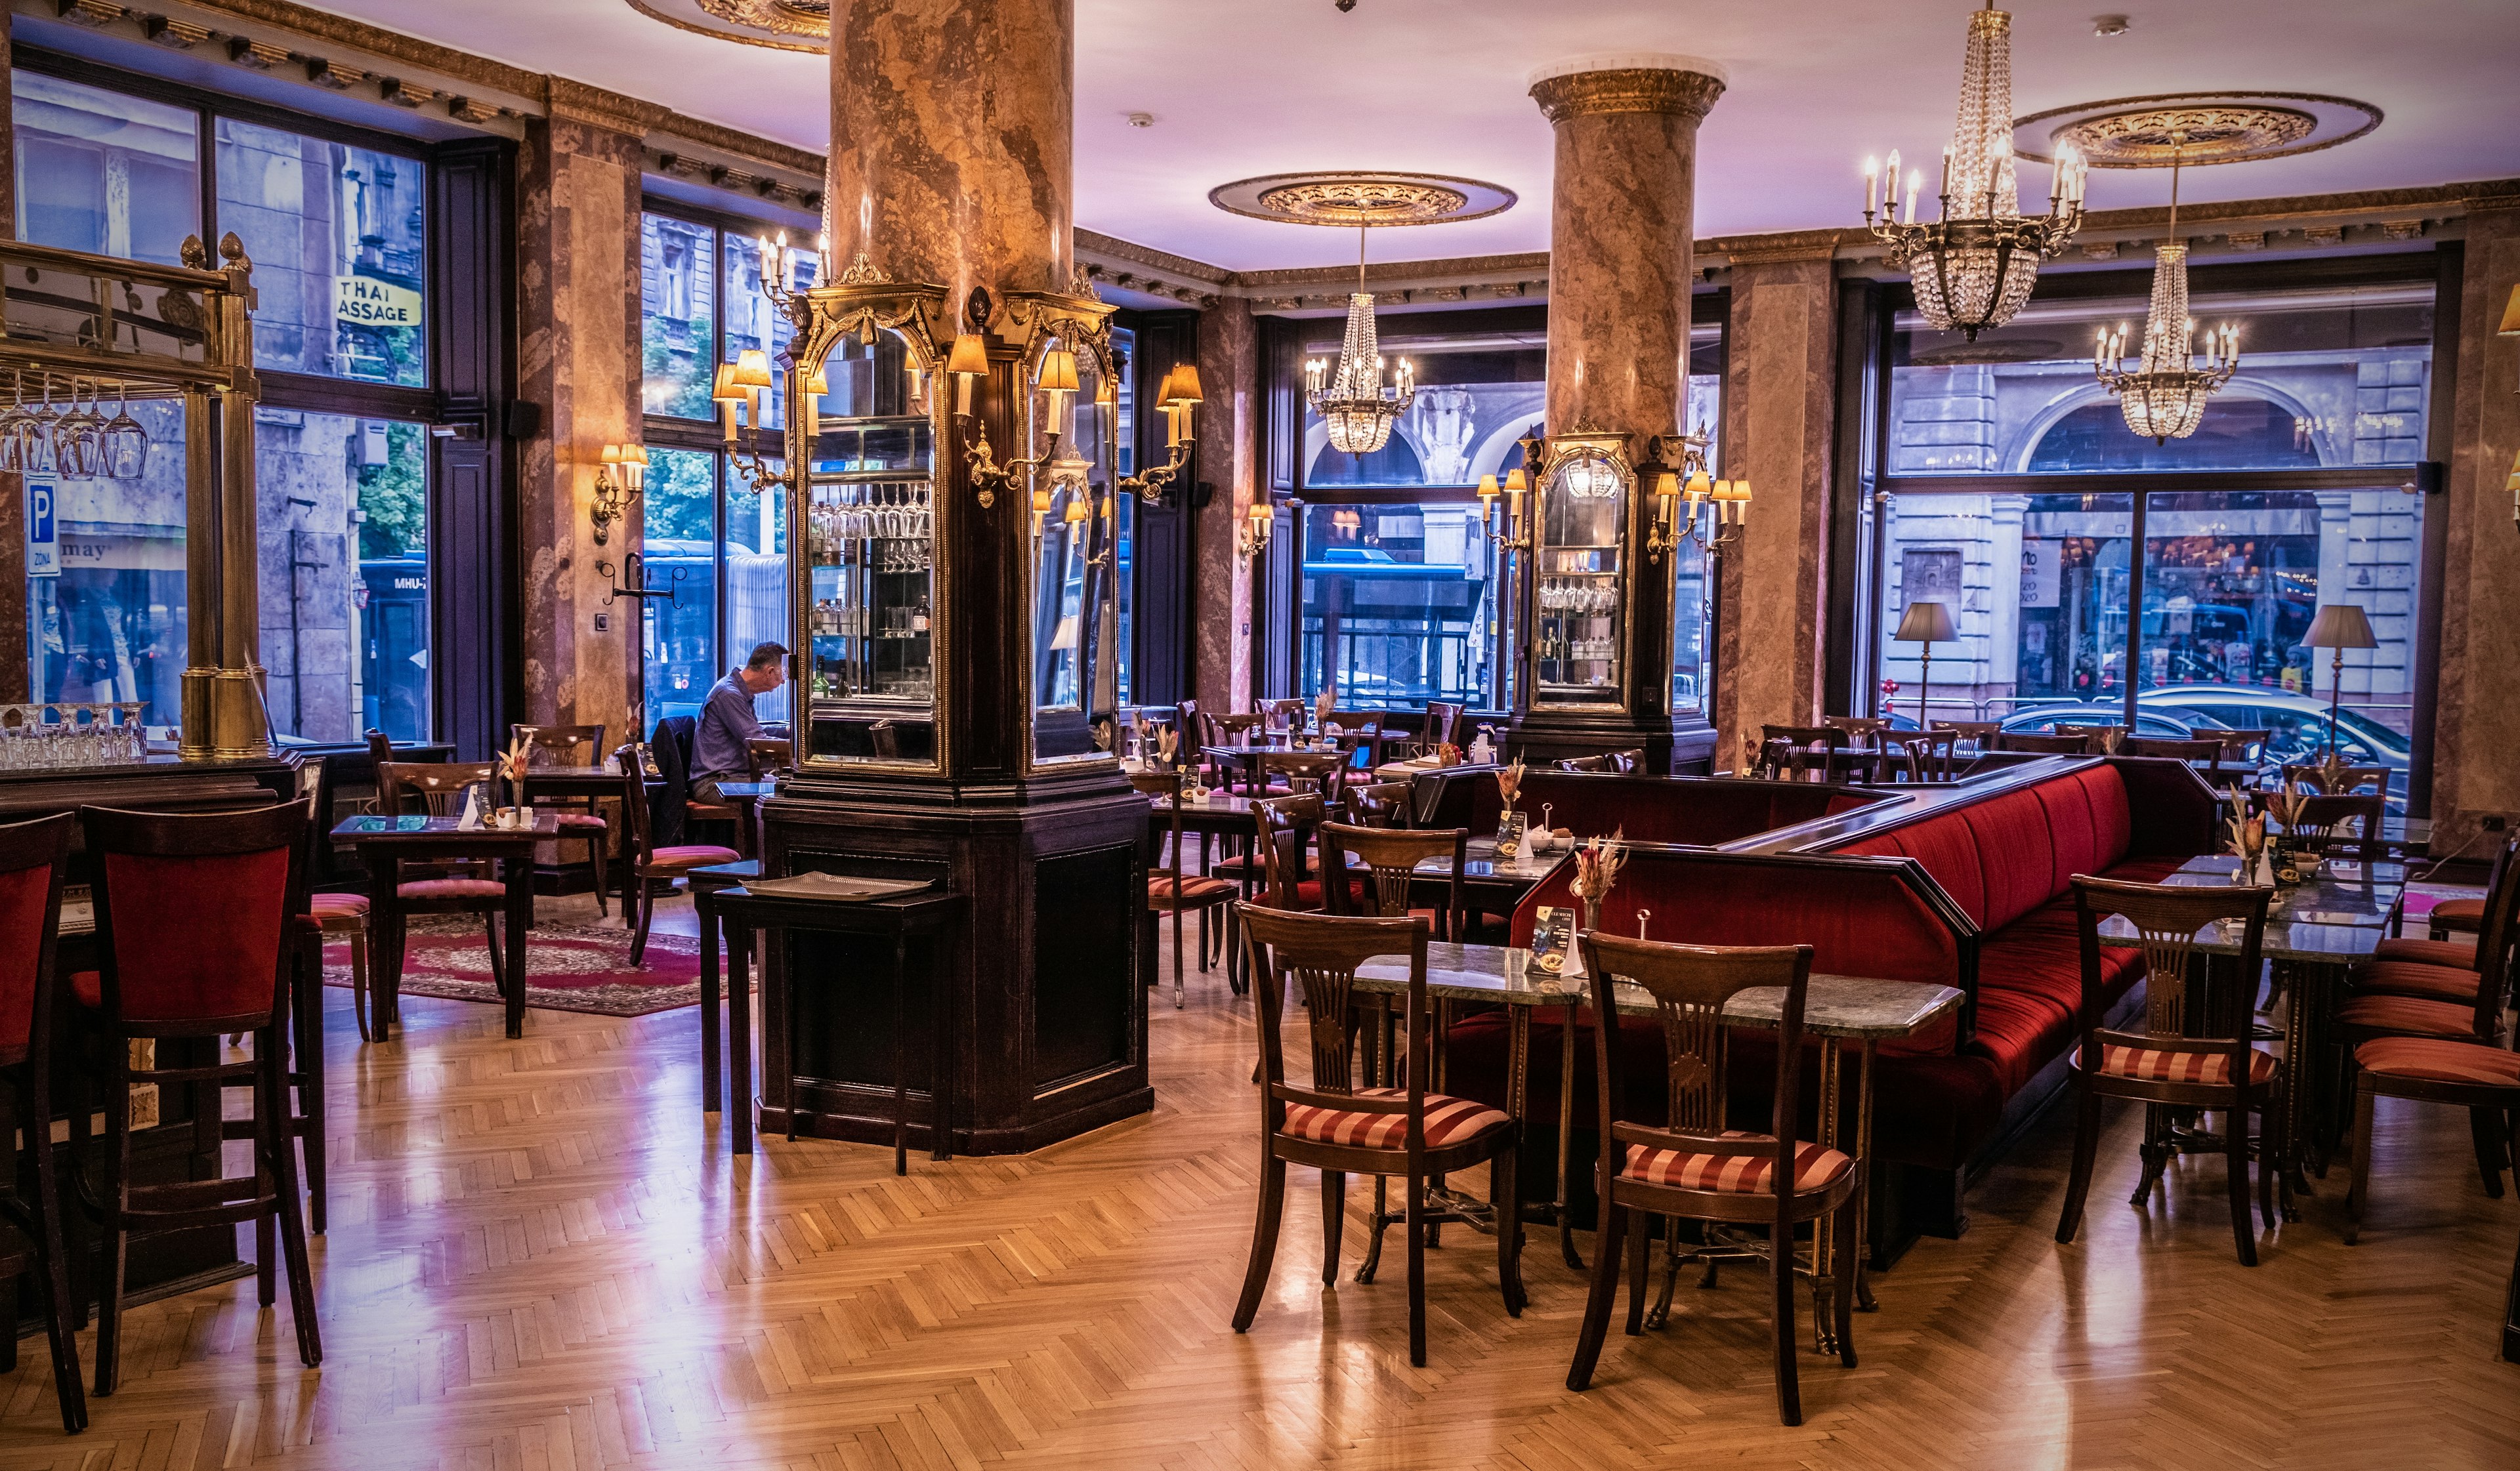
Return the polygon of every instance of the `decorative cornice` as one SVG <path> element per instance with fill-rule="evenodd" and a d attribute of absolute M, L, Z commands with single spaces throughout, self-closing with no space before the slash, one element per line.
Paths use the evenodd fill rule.
<path fill-rule="evenodd" d="M 559 76 L 546 77 L 543 98 L 548 114 L 552 119 L 579 122 L 641 138 L 673 114 L 666 108 Z"/>
<path fill-rule="evenodd" d="M 752 135 L 723 125 L 663 111 L 661 121 L 653 125 L 653 130 L 807 176 L 818 184 L 825 177 L 825 159 L 822 155 Z"/>
<path fill-rule="evenodd" d="M 1722 78 L 1703 71 L 1635 67 L 1587 71 L 1545 77 L 1535 82 L 1529 91 L 1552 125 L 1572 117 L 1636 112 L 1677 115 L 1700 122 L 1726 87 Z"/>
<path fill-rule="evenodd" d="M 1079 253 L 1102 257 L 1105 261 L 1145 267 L 1171 277 L 1199 282 L 1212 289 L 1224 285 L 1234 274 L 1222 268 L 1128 241 L 1081 228 L 1073 230 L 1073 248 Z"/>
<path fill-rule="evenodd" d="M 285 0 L 183 0 L 185 8 L 227 16 L 291 31 L 309 39 L 354 48 L 415 67 L 438 72 L 481 87 L 521 97 L 541 97 L 544 79 L 538 74 L 478 56 Z"/>

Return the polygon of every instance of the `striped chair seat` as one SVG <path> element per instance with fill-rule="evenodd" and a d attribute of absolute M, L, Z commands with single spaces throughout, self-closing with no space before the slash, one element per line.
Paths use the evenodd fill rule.
<path fill-rule="evenodd" d="M 370 911 L 370 901 L 366 895 L 347 893 L 318 893 L 309 896 L 309 913 L 319 917 L 364 914 Z"/>
<path fill-rule="evenodd" d="M 1239 886 L 1231 880 L 1189 874 L 1180 880 L 1179 902 L 1186 907 L 1216 903 L 1239 895 Z M 1150 909 L 1171 910 L 1175 901 L 1174 879 L 1169 872 L 1150 875 L 1148 881 L 1148 901 Z"/>
<path fill-rule="evenodd" d="M 2351 997 L 2338 1006 L 2334 1017 L 2339 1026 L 2409 1035 L 2457 1039 L 2472 1037 L 2476 1013 L 2473 1003 L 2456 1003 L 2393 995 L 2369 994 Z"/>
<path fill-rule="evenodd" d="M 740 862 L 742 856 L 734 849 L 709 844 L 690 844 L 658 847 L 650 854 L 647 867 L 653 869 L 685 869 Z"/>
<path fill-rule="evenodd" d="M 2403 960 L 2378 959 L 2355 965 L 2352 974 L 2353 987 L 2358 994 L 2416 998 L 2473 1007 L 2481 978 L 2475 970 Z"/>
<path fill-rule="evenodd" d="M 1727 1130 L 1720 1137 L 1771 1146 L 1758 1155 L 1732 1155 L 1639 1147 L 1631 1147 L 1621 1178 L 1657 1185 L 1702 1191 L 1754 1194 L 1771 1190 L 1776 1160 L 1773 1137 L 1749 1132 Z M 1815 1142 L 1797 1141 L 1793 1190 L 1804 1193 L 1825 1188 L 1853 1167 L 1850 1156 Z"/>
<path fill-rule="evenodd" d="M 2433 906 L 2427 916 L 2433 925 L 2447 930 L 2475 932 L 2481 929 L 2484 914 L 2484 898 L 2460 898 L 2444 901 Z"/>
<path fill-rule="evenodd" d="M 2101 1072 L 2106 1075 L 2142 1081 L 2228 1086 L 2230 1082 L 2228 1052 L 2198 1052 L 2103 1045 Z M 2271 1082 L 2275 1070 L 2275 1059 L 2267 1051 L 2252 1049 L 2249 1068 L 2252 1088 Z"/>
<path fill-rule="evenodd" d="M 431 900 L 444 900 L 505 897 L 507 890 L 504 882 L 476 878 L 446 877 L 402 882 L 397 887 L 398 896 L 405 899 Z"/>
<path fill-rule="evenodd" d="M 2520 1089 L 2520 1053 L 2477 1043 L 2428 1038 L 2384 1038 L 2365 1043 L 2356 1050 L 2356 1064 L 2367 1073 L 2408 1079 Z"/>
<path fill-rule="evenodd" d="M 1399 1150 L 1406 1147 L 1407 1114 L 1378 1114 L 1289 1103 L 1282 1133 L 1293 1137 L 1336 1145 Z M 1508 1114 L 1472 1100 L 1430 1092 L 1423 1095 L 1425 1146 L 1437 1149 L 1459 1143 L 1510 1122 Z M 1406 1090 L 1376 1088 L 1358 1091 L 1359 1097 L 1405 1099 Z"/>
<path fill-rule="evenodd" d="M 2430 966 L 2447 966 L 2474 972 L 2476 965 L 2476 946 L 2474 941 L 2451 940 L 2443 941 L 2409 938 L 2388 938 L 2379 941 L 2371 958 L 2381 961 L 2408 961 Z"/>

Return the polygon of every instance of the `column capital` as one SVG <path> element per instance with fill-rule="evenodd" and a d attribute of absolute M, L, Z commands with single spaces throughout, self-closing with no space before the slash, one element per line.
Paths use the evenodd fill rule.
<path fill-rule="evenodd" d="M 1573 58 L 1542 67 L 1530 74 L 1530 94 L 1553 125 L 1571 117 L 1629 112 L 1662 113 L 1701 120 L 1725 88 L 1728 74 L 1720 64 L 1693 56 L 1656 53 L 1611 53 Z"/>

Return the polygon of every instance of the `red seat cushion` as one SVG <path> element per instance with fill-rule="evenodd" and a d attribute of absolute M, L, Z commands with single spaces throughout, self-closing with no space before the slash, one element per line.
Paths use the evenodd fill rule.
<path fill-rule="evenodd" d="M 2379 941 L 2373 953 L 2373 959 L 2387 961 L 2408 961 L 2433 966 L 2444 966 L 2472 971 L 2476 969 L 2476 945 L 2474 941 L 2453 940 L 2438 941 L 2410 938 L 2390 938 Z"/>
<path fill-rule="evenodd" d="M 2373 994 L 2354 996 L 2338 1006 L 2335 1018 L 2339 1026 L 2417 1036 L 2465 1038 L 2473 1036 L 2475 1013 L 2474 1003 L 2454 1003 L 2400 996 Z"/>
<path fill-rule="evenodd" d="M 2058 890 L 2054 886 L 2053 843 L 2048 810 L 2033 789 L 2009 793 L 1965 807 L 1958 814 L 1978 846 L 1978 868 L 1985 893 L 1984 925 L 1998 930 L 2049 901 Z"/>
<path fill-rule="evenodd" d="M 72 973 L 69 978 L 72 995 L 78 1004 L 93 1009 L 102 1009 L 101 985 L 101 972 L 94 970 L 80 970 Z"/>
<path fill-rule="evenodd" d="M 1732 1155 L 1636 1147 L 1630 1148 L 1621 1179 L 1686 1189 L 1752 1194 L 1772 1189 L 1776 1160 L 1773 1136 L 1727 1130 L 1721 1138 L 1769 1144 L 1769 1151 L 1755 1155 Z M 1825 1188 L 1853 1167 L 1850 1156 L 1814 1142 L 1797 1141 L 1793 1191 L 1803 1193 Z"/>
<path fill-rule="evenodd" d="M 683 869 L 740 862 L 742 857 L 736 850 L 715 845 L 690 844 L 659 847 L 651 852 L 648 862 L 650 867 Z"/>
<path fill-rule="evenodd" d="M 2431 907 L 2428 916 L 2433 926 L 2441 929 L 2475 931 L 2481 929 L 2484 914 L 2484 902 L 2483 898 L 2469 899 L 2462 898 L 2443 901 Z"/>
<path fill-rule="evenodd" d="M 2147 1081 L 2228 1086 L 2230 1082 L 2228 1052 L 2200 1052 L 2103 1045 L 2101 1072 L 2109 1076 Z M 2267 1051 L 2252 1049 L 2249 1062 L 2250 1085 L 2257 1088 L 2272 1080 L 2276 1060 Z"/>
<path fill-rule="evenodd" d="M 2472 1010 L 2482 977 L 2472 969 L 2420 963 L 2407 960 L 2375 959 L 2358 964 L 2352 971 L 2352 982 L 2357 994 L 2404 997 L 2452 1003 Z"/>
<path fill-rule="evenodd" d="M 2520 1052 L 2476 1043 L 2425 1038 L 2382 1038 L 2365 1043 L 2356 1049 L 2356 1064 L 2368 1073 L 2418 1080 L 2520 1088 Z"/>
<path fill-rule="evenodd" d="M 14 1058 L 26 1047 L 31 1031 L 41 950 L 36 938 L 51 910 L 53 868 L 47 863 L 0 874 L 0 1052 Z"/>
<path fill-rule="evenodd" d="M 1179 900 L 1185 907 L 1214 902 L 1239 895 L 1239 886 L 1229 880 L 1190 874 L 1180 881 Z M 1175 901 L 1174 880 L 1170 874 L 1149 876 L 1148 883 L 1148 900 L 1150 908 L 1169 911 Z"/>
<path fill-rule="evenodd" d="M 476 898 L 502 898 L 507 894 L 504 882 L 484 879 L 448 877 L 401 882 L 397 887 L 398 896 L 405 899 L 441 900 Z"/>
<path fill-rule="evenodd" d="M 1307 879 L 1295 884 L 1295 899 L 1298 908 L 1320 909 L 1325 902 L 1322 884 L 1319 879 Z M 1361 908 L 1365 903 L 1365 882 L 1361 877 L 1350 881 L 1350 901 L 1352 908 Z"/>
<path fill-rule="evenodd" d="M 560 827 L 602 831 L 608 829 L 607 820 L 596 814 L 564 810 L 559 810 L 551 813 L 556 819 Z"/>
<path fill-rule="evenodd" d="M 1290 1103 L 1286 1110 L 1283 1134 L 1312 1141 L 1349 1146 L 1395 1149 L 1406 1148 L 1407 1113 L 1379 1114 Z M 1510 1122 L 1508 1114 L 1472 1100 L 1431 1092 L 1423 1095 L 1425 1146 L 1432 1149 L 1462 1142 Z M 1396 1099 L 1406 1097 L 1406 1091 L 1391 1089 L 1360 1090 L 1358 1096 Z"/>
<path fill-rule="evenodd" d="M 371 905 L 368 896 L 351 893 L 317 893 L 309 896 L 309 912 L 318 916 L 341 914 L 364 914 L 370 911 Z"/>

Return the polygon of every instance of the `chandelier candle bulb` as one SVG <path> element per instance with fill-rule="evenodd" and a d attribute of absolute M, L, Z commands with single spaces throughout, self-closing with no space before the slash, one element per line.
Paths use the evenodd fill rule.
<path fill-rule="evenodd" d="M 1917 199 L 1921 185 L 1921 170 L 1912 170 L 1910 173 L 1904 216 L 1904 224 L 1914 225 Z"/>
<path fill-rule="evenodd" d="M 1864 165 L 1866 184 L 1866 201 L 1865 212 L 1868 218 L 1877 211 L 1879 193 L 1879 162 L 1877 158 L 1868 157 Z"/>

